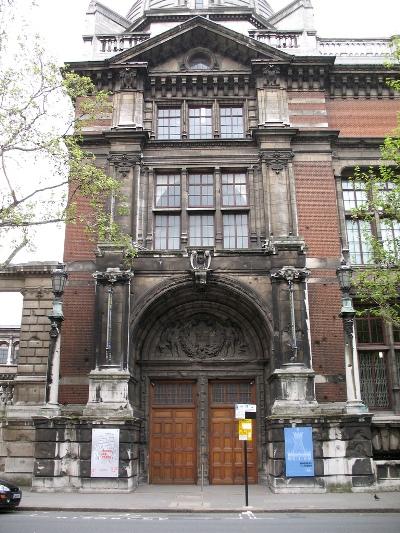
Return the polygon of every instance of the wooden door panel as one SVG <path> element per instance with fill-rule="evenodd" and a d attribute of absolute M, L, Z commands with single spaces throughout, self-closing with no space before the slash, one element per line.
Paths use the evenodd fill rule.
<path fill-rule="evenodd" d="M 167 484 L 165 483 L 177 484 L 181 483 L 191 484 L 196 482 L 196 458 L 197 454 L 196 445 L 196 412 L 194 407 L 182 408 L 166 408 L 153 406 L 151 414 L 150 459 L 150 481 L 154 483 Z"/>
<path fill-rule="evenodd" d="M 230 406 L 219 406 L 211 403 L 209 415 L 210 427 L 209 448 L 210 446 L 210 482 L 213 484 L 244 484 L 244 447 L 243 442 L 238 440 L 238 422 L 234 417 L 234 403 Z M 255 421 L 253 421 L 253 441 L 248 442 L 248 475 L 249 483 L 257 483 L 257 463 L 255 425 Z"/>

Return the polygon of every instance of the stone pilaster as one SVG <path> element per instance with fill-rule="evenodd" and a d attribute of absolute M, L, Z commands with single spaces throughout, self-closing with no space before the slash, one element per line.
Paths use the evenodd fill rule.
<path fill-rule="evenodd" d="M 130 380 L 130 374 L 128 368 L 129 340 L 130 294 L 130 289 L 133 272 L 129 270 L 123 270 L 119 267 L 108 268 L 95 272 L 96 288 L 95 346 L 95 369 L 89 374 L 89 399 L 84 413 L 95 414 L 106 411 L 114 412 L 116 408 L 123 412 L 128 413 L 132 411 L 129 401 L 128 389 Z"/>
<path fill-rule="evenodd" d="M 307 291 L 306 280 L 309 274 L 308 269 L 286 266 L 280 269 L 272 271 L 270 275 L 272 284 L 273 304 L 275 309 L 274 340 L 274 370 L 270 377 L 270 385 L 274 402 L 271 409 L 272 413 L 290 414 L 290 412 L 297 413 L 299 409 L 308 409 L 316 406 L 314 387 L 314 372 L 311 365 L 310 346 L 307 313 Z"/>

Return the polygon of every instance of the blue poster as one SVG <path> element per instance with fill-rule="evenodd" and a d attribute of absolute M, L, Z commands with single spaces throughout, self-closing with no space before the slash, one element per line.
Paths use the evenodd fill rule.
<path fill-rule="evenodd" d="M 313 450 L 312 427 L 295 427 L 291 428 L 284 428 L 285 450 L 286 473 L 286 477 L 297 477 L 314 476 L 314 463 Z"/>

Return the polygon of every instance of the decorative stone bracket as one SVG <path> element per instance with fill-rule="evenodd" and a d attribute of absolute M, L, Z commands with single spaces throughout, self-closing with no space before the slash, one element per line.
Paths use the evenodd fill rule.
<path fill-rule="evenodd" d="M 191 267 L 194 277 L 195 286 L 199 289 L 204 289 L 207 282 L 207 276 L 210 271 L 211 259 L 211 250 L 203 248 L 201 249 L 188 249 L 190 259 L 190 263 Z"/>

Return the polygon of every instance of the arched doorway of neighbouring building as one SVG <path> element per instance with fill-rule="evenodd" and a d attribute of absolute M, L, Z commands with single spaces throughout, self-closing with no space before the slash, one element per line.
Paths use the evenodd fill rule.
<path fill-rule="evenodd" d="M 190 280 L 184 279 L 179 283 L 174 283 L 147 300 L 147 306 L 135 317 L 131 331 L 132 350 L 130 362 L 131 372 L 139 385 L 137 400 L 144 412 L 143 438 L 145 442 L 142 459 L 142 467 L 147 474 L 150 483 L 181 484 L 208 482 L 212 484 L 242 484 L 244 479 L 242 444 L 238 438 L 238 425 L 234 415 L 234 404 L 239 403 L 257 403 L 259 416 L 254 424 L 254 439 L 249 445 L 249 481 L 256 483 L 267 467 L 264 463 L 266 440 L 264 424 L 260 422 L 265 419 L 267 398 L 266 382 L 269 372 L 271 337 L 271 322 L 269 312 L 252 292 L 237 283 L 219 280 L 208 284 L 205 291 L 197 291 Z"/>

